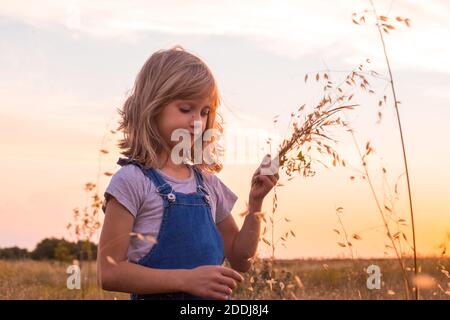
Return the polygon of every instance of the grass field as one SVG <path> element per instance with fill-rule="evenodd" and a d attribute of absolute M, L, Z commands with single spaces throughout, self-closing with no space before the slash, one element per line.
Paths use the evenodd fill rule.
<path fill-rule="evenodd" d="M 404 288 L 397 261 L 387 259 L 370 260 L 276 260 L 273 264 L 267 260 L 258 260 L 250 272 L 245 275 L 245 281 L 233 292 L 233 299 L 405 299 Z M 71 264 L 53 261 L 40 261 L 24 260 L 16 261 L 0 260 L 0 299 L 128 299 L 129 295 L 124 293 L 101 291 L 96 284 L 95 262 L 81 263 L 81 289 L 68 289 L 66 284 L 68 275 L 65 270 Z M 445 299 L 450 300 L 450 279 L 446 270 L 450 269 L 450 260 L 428 259 L 421 259 L 419 265 L 423 274 L 427 275 L 425 283 L 420 291 L 421 299 Z M 380 289 L 368 289 L 366 283 L 368 275 L 365 270 L 371 264 L 379 265 L 382 275 Z M 408 273 L 412 275 L 412 271 L 408 268 Z M 407 266 L 412 264 L 409 260 Z"/>

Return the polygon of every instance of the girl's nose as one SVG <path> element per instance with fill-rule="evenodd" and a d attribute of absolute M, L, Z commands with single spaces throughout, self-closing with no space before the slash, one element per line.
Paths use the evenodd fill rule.
<path fill-rule="evenodd" d="M 202 122 L 202 118 L 200 113 L 195 113 L 192 115 L 191 122 L 192 126 L 194 123 L 198 121 L 199 122 L 201 123 Z"/>
<path fill-rule="evenodd" d="M 201 119 L 202 118 L 195 118 L 193 115 L 192 121 L 190 123 L 190 127 L 194 130 L 196 128 L 200 129 L 200 131 L 203 125 L 203 123 Z"/>
<path fill-rule="evenodd" d="M 193 114 L 194 121 L 201 121 L 201 114 L 199 111 L 197 114 L 197 112 Z"/>

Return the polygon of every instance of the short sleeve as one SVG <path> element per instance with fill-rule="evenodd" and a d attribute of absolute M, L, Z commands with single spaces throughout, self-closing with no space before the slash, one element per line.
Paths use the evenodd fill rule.
<path fill-rule="evenodd" d="M 104 195 L 105 199 L 102 209 L 105 212 L 107 200 L 108 202 L 112 196 L 130 212 L 135 218 L 137 214 L 144 198 L 145 190 L 145 177 L 142 172 L 137 166 L 131 164 L 122 167 L 113 175 L 108 186 L 105 191 Z"/>
<path fill-rule="evenodd" d="M 216 203 L 216 211 L 215 215 L 216 219 L 215 220 L 216 224 L 224 220 L 227 216 L 231 214 L 232 209 L 234 206 L 238 198 L 218 177 L 214 175 L 210 175 L 211 184 L 217 200 Z"/>

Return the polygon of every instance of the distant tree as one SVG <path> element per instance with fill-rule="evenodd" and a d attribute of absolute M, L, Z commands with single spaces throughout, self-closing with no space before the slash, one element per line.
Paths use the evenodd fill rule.
<path fill-rule="evenodd" d="M 58 245 L 56 246 L 54 255 L 56 260 L 61 261 L 69 262 L 74 260 L 74 255 L 73 253 L 75 248 L 74 248 L 73 244 L 66 241 L 59 241 Z"/>
<path fill-rule="evenodd" d="M 32 252 L 31 254 L 31 258 L 35 260 L 54 260 L 55 258 L 55 252 L 57 247 L 61 240 L 54 238 L 47 238 L 40 241 Z"/>
<path fill-rule="evenodd" d="M 31 253 L 31 258 L 35 260 L 49 260 L 70 261 L 74 259 L 83 260 L 87 260 L 87 257 L 91 257 L 92 260 L 96 255 L 97 249 L 97 245 L 91 242 L 87 243 L 85 241 L 71 242 L 64 239 L 50 238 L 46 238 L 39 242 L 36 247 Z"/>
<path fill-rule="evenodd" d="M 23 249 L 16 246 L 12 247 L 2 248 L 0 248 L 0 259 L 9 259 L 13 260 L 20 259 L 24 259 L 29 258 L 30 254 L 27 249 Z"/>
<path fill-rule="evenodd" d="M 97 245 L 91 242 L 87 242 L 86 240 L 80 240 L 75 244 L 74 242 L 75 249 L 74 251 L 77 259 L 81 261 L 86 260 L 95 260 L 97 255 Z"/>

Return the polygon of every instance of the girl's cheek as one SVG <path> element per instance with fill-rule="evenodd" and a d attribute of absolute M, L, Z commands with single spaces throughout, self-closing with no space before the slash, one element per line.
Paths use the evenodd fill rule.
<path fill-rule="evenodd" d="M 196 117 L 193 117 L 191 113 L 181 113 L 179 119 L 183 121 L 184 122 L 188 122 L 192 121 L 193 122 L 195 118 Z"/>

